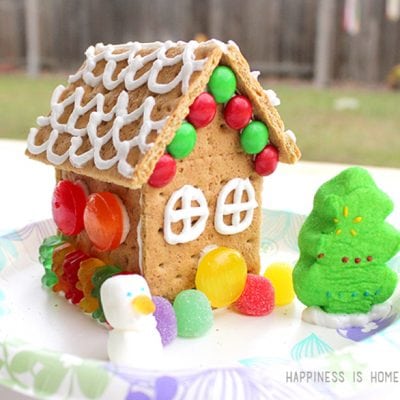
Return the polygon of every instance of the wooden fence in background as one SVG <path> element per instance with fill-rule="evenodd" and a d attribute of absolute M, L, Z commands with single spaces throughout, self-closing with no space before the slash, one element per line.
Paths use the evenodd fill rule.
<path fill-rule="evenodd" d="M 175 39 L 191 40 L 198 32 L 225 40 L 232 39 L 238 43 L 253 67 L 270 74 L 294 77 L 312 77 L 314 67 L 318 0 L 37 0 L 39 9 L 40 47 L 41 68 L 54 70 L 75 68 L 81 63 L 84 50 L 91 44 L 99 42 L 115 43 L 133 40 L 144 41 Z M 359 34 L 351 36 L 342 29 L 344 0 L 337 0 L 337 13 L 333 15 L 336 25 L 332 58 L 334 78 L 372 82 L 382 81 L 392 66 L 400 62 L 400 23 L 387 20 L 385 16 L 385 0 L 360 0 L 361 21 Z M 25 0 L 0 0 L 0 66 L 22 67 L 26 64 Z"/>

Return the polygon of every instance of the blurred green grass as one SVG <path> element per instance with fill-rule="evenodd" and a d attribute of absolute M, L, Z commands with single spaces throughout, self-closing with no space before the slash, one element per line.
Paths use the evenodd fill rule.
<path fill-rule="evenodd" d="M 317 90 L 308 85 L 296 83 L 266 82 L 265 86 L 274 89 L 278 94 L 282 102 L 278 109 L 287 127 L 295 132 L 305 160 L 337 162 L 356 164 L 400 167 L 400 93 L 390 92 L 383 90 L 347 87 L 324 90 Z M 56 75 L 44 75 L 35 81 L 22 75 L 0 75 L 0 138 L 25 139 L 30 127 L 34 126 L 37 115 L 47 115 L 51 93 L 57 84 L 66 84 L 66 76 Z M 355 109 L 337 110 L 334 106 L 336 101 L 341 98 L 355 99 L 359 106 Z"/>

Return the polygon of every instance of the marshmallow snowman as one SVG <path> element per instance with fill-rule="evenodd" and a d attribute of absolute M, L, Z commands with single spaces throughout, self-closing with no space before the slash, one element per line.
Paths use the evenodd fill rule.
<path fill-rule="evenodd" d="M 162 354 L 162 344 L 160 335 L 156 327 L 157 323 L 153 313 L 155 309 L 147 283 L 143 277 L 139 275 L 119 275 L 108 278 L 103 284 L 100 291 L 102 305 L 106 319 L 113 329 L 109 333 L 107 349 L 110 360 L 117 364 L 130 367 L 138 367 L 143 368 L 156 366 Z"/>

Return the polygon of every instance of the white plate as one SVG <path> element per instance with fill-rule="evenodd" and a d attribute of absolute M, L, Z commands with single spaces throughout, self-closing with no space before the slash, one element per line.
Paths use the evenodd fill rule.
<path fill-rule="evenodd" d="M 267 317 L 246 317 L 227 309 L 215 310 L 215 324 L 206 336 L 196 339 L 178 339 L 164 349 L 164 367 L 155 364 L 152 371 L 120 369 L 107 362 L 106 350 L 107 330 L 63 299 L 40 286 L 40 279 L 44 270 L 37 260 L 38 247 L 44 238 L 56 232 L 52 221 L 42 221 L 0 237 L 0 383 L 21 392 L 45 398 L 65 398 L 84 399 L 91 398 L 141 400 L 149 398 L 164 399 L 214 399 L 270 398 L 278 399 L 316 395 L 320 398 L 336 398 L 337 392 L 348 386 L 345 393 L 359 393 L 369 381 L 356 384 L 346 374 L 344 382 L 321 382 L 316 386 L 316 380 L 295 382 L 288 372 L 304 368 L 324 368 L 332 373 L 345 353 L 344 361 L 351 361 L 351 370 L 357 372 L 364 364 L 358 360 L 373 349 L 382 351 L 384 345 L 374 342 L 384 339 L 385 345 L 399 356 L 400 339 L 392 333 L 399 330 L 399 324 L 396 320 L 389 329 L 381 330 L 394 321 L 395 317 L 374 323 L 362 328 L 343 330 L 327 329 L 303 323 L 300 318 L 303 307 L 300 303 L 278 308 Z M 284 261 L 294 263 L 297 257 L 297 235 L 304 218 L 290 213 L 264 210 L 264 221 L 262 247 L 263 266 L 273 261 Z M 391 262 L 395 269 L 400 269 L 400 259 Z M 370 338 L 355 347 L 354 341 Z M 375 356 L 374 363 L 380 363 Z M 366 373 L 365 365 L 361 372 Z"/>

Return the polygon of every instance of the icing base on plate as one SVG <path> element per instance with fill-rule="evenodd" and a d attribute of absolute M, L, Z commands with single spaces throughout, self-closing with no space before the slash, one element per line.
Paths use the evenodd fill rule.
<path fill-rule="evenodd" d="M 400 284 L 398 284 L 392 296 L 384 303 L 374 305 L 369 313 L 341 314 L 333 314 L 323 311 L 320 307 L 314 306 L 305 308 L 302 313 L 302 320 L 311 324 L 317 325 L 329 328 L 339 329 L 355 327 L 362 327 L 373 321 L 381 320 L 389 317 L 399 312 L 400 304 Z"/>

